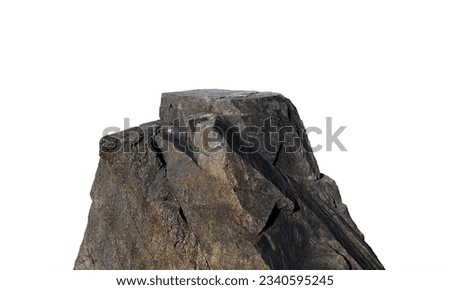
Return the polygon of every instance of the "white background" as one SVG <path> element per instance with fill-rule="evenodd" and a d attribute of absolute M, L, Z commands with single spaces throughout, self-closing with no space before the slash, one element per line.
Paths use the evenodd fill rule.
<path fill-rule="evenodd" d="M 386 268 L 395 270 L 432 269 L 448 269 L 449 253 L 448 219 L 449 125 L 448 106 L 450 71 L 450 10 L 446 1 L 91 1 L 1 1 L 0 5 L 1 191 L 0 199 L 1 245 L 1 270 L 71 270 L 84 234 L 90 202 L 89 194 L 98 161 L 98 142 L 105 127 L 112 126 L 123 127 L 123 118 L 128 117 L 133 125 L 157 119 L 161 92 L 205 88 L 240 89 L 279 92 L 292 100 L 306 126 L 325 127 L 325 117 L 332 117 L 335 126 L 348 126 L 339 138 L 349 151 L 320 151 L 316 155 L 321 171 L 335 179 L 353 218 Z M 324 135 L 310 137 L 313 144 L 324 143 Z"/>

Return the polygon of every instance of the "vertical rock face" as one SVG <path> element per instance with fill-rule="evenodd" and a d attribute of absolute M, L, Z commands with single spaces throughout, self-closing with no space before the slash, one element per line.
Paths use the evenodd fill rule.
<path fill-rule="evenodd" d="M 104 137 L 100 141 L 100 161 L 91 193 L 92 201 L 87 228 L 75 265 L 75 269 L 384 269 L 381 264 L 350 217 L 346 207 L 342 202 L 337 185 L 332 179 L 320 172 L 307 138 L 304 126 L 293 104 L 280 94 L 267 92 L 214 90 L 196 90 L 162 94 L 159 120 Z"/>

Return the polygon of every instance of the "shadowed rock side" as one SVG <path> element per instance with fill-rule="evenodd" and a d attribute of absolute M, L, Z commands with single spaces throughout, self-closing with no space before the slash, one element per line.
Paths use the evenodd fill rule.
<path fill-rule="evenodd" d="M 288 99 L 277 93 L 248 91 L 197 90 L 162 94 L 159 121 L 148 123 L 116 134 L 103 137 L 100 142 L 100 160 L 91 193 L 92 203 L 87 227 L 74 269 L 383 269 L 382 265 L 354 223 L 341 199 L 337 185 L 332 179 L 320 173 L 296 109 Z"/>

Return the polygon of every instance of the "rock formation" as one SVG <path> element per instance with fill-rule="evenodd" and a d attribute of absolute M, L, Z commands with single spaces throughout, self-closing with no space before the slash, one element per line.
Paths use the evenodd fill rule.
<path fill-rule="evenodd" d="M 383 269 L 382 265 L 354 223 L 341 199 L 337 184 L 329 177 L 320 172 L 295 106 L 279 93 L 249 91 L 195 90 L 162 94 L 159 120 L 104 137 L 100 140 L 100 160 L 91 193 L 92 202 L 87 228 L 75 264 L 75 269 Z"/>

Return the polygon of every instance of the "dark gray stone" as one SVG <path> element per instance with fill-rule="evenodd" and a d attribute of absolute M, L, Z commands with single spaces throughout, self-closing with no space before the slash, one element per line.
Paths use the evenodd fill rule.
<path fill-rule="evenodd" d="M 75 265 L 75 269 L 384 269 L 354 223 L 341 199 L 337 185 L 332 179 L 320 172 L 307 138 L 304 126 L 293 104 L 280 94 L 267 92 L 214 90 L 195 90 L 182 92 L 164 93 L 161 99 L 160 120 L 102 138 L 100 142 L 100 161 L 91 193 L 92 201 L 87 228 Z"/>

